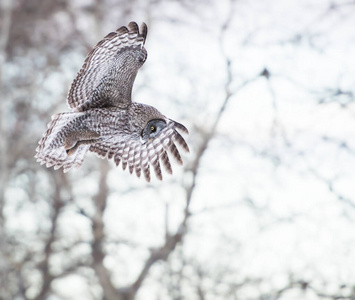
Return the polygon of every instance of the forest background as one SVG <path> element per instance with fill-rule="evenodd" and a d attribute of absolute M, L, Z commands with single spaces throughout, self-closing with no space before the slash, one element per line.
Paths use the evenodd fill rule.
<path fill-rule="evenodd" d="M 105 299 L 109 300 L 148 299 L 239 299 L 243 300 L 300 299 L 355 299 L 355 107 L 354 103 L 355 73 L 355 2 L 348 0 L 286 0 L 204 0 L 137 0 L 133 1 L 95 0 L 0 0 L 0 7 L 0 263 L 0 299 Z M 89 154 L 80 170 L 65 173 L 46 168 L 35 161 L 35 150 L 52 114 L 68 110 L 65 99 L 70 85 L 90 49 L 105 35 L 132 21 L 148 24 L 147 52 L 148 59 L 138 74 L 133 93 L 133 99 L 156 107 L 166 115 L 186 125 L 191 133 L 187 138 L 192 153 L 184 156 L 184 168 L 174 166 L 174 175 L 164 174 L 164 181 L 154 180 L 149 184 L 106 161 Z"/>

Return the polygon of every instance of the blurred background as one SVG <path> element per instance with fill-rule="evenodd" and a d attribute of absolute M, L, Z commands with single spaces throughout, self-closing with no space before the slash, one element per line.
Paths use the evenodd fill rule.
<path fill-rule="evenodd" d="M 242 300 L 301 299 L 355 299 L 355 29 L 355 0 L 134 0 L 0 0 L 0 7 L 0 260 L 0 299 L 80 299 L 132 300 L 137 299 L 238 299 Z M 67 111 L 66 96 L 71 83 L 91 48 L 107 34 L 131 21 L 148 24 L 147 52 L 148 59 L 138 74 L 133 93 L 133 100 L 155 106 L 165 115 L 187 126 L 190 132 L 187 138 L 191 152 L 183 157 L 185 167 L 173 166 L 174 175 L 165 174 L 162 182 L 155 179 L 150 184 L 89 153 L 81 169 L 64 174 L 36 163 L 35 150 L 52 114 Z"/>

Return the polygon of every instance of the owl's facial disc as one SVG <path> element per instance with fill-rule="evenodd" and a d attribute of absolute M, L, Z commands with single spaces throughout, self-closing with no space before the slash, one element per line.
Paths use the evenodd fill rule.
<path fill-rule="evenodd" d="M 165 121 L 161 119 L 153 119 L 148 122 L 144 128 L 141 133 L 141 137 L 144 143 L 149 140 L 152 139 L 158 135 L 167 125 Z"/>

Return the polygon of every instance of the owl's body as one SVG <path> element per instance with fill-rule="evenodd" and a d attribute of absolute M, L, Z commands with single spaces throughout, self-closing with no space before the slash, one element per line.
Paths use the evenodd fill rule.
<path fill-rule="evenodd" d="M 94 152 L 102 158 L 114 159 L 117 166 L 121 161 L 124 169 L 128 166 L 130 172 L 135 172 L 139 178 L 142 172 L 148 182 L 150 178 L 150 164 L 158 179 L 162 179 L 160 163 L 164 165 L 168 172 L 173 173 L 167 152 L 170 152 L 182 165 L 182 160 L 174 142 L 178 143 L 184 149 L 188 152 L 188 147 L 185 141 L 178 131 L 188 132 L 184 126 L 166 117 L 153 107 L 131 101 L 131 93 L 134 80 L 137 72 L 146 59 L 147 54 L 144 46 L 147 30 L 143 22 L 141 35 L 136 23 L 131 22 L 127 27 L 121 27 L 117 31 L 106 36 L 88 55 L 82 68 L 73 82 L 68 97 L 68 103 L 73 112 L 61 113 L 52 116 L 52 120 L 48 125 L 48 129 L 39 143 L 36 156 L 37 160 L 48 167 L 52 166 L 56 169 L 63 167 L 65 172 L 74 167 L 80 167 L 88 151 Z"/>

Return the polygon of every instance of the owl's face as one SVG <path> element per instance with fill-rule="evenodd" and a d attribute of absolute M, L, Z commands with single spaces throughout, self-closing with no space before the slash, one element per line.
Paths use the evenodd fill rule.
<path fill-rule="evenodd" d="M 155 108 L 151 106 L 145 104 L 137 103 L 133 102 L 130 108 L 130 124 L 132 125 L 131 130 L 139 137 L 142 145 L 158 136 L 171 122 L 171 120 L 167 118 Z"/>
<path fill-rule="evenodd" d="M 153 119 L 148 122 L 144 128 L 141 133 L 141 139 L 143 143 L 144 143 L 156 137 L 167 125 L 166 121 L 162 119 Z"/>

